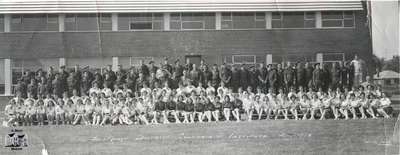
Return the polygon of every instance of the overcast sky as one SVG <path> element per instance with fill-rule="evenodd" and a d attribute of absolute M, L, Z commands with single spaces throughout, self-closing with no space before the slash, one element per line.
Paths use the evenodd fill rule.
<path fill-rule="evenodd" d="M 372 29 L 373 49 L 373 53 L 379 57 L 390 58 L 394 55 L 400 55 L 399 52 L 400 52 L 399 47 L 400 42 L 399 37 L 400 33 L 399 31 L 400 9 L 399 11 L 400 1 L 372 1 L 371 7 L 372 9 Z"/>

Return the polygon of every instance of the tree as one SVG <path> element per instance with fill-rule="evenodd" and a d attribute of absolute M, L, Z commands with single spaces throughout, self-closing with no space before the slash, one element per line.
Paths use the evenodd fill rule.
<path fill-rule="evenodd" d="M 396 72 L 400 72 L 400 56 L 398 55 L 396 55 L 391 58 L 393 59 L 390 59 L 384 62 L 383 69 L 384 70 L 391 70 Z"/>

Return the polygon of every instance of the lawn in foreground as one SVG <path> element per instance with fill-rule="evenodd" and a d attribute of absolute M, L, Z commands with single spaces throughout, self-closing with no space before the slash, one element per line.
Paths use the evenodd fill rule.
<path fill-rule="evenodd" d="M 102 127 L 80 126 L 65 126 L 21 127 L 28 137 L 29 147 L 22 150 L 12 151 L 3 147 L 0 154 L 40 154 L 44 143 L 50 155 L 74 154 L 369 154 L 373 155 L 382 154 L 399 154 L 399 141 L 394 138 L 399 138 L 399 127 L 396 123 L 397 119 L 393 119 L 363 120 L 336 120 L 314 121 L 276 120 L 270 121 L 266 120 L 249 122 L 231 122 L 188 124 L 176 124 L 141 126 L 108 126 Z M 0 128 L 0 134 L 5 135 L 11 130 L 8 128 Z"/>

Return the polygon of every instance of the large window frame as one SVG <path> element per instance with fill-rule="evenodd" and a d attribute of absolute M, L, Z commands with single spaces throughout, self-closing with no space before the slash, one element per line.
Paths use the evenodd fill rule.
<path fill-rule="evenodd" d="M 316 12 L 310 11 L 307 11 L 303 12 L 303 26 L 301 27 L 283 27 L 284 16 L 284 12 L 271 12 L 271 29 L 316 29 Z M 313 27 L 309 27 L 305 26 L 308 25 L 305 23 L 312 21 L 314 24 L 314 26 Z M 273 27 L 274 20 L 276 22 L 280 22 L 280 27 Z M 308 13 L 313 13 L 314 17 L 312 18 L 308 18 Z M 274 13 L 278 13 L 279 14 L 279 18 L 274 18 Z"/>
<path fill-rule="evenodd" d="M 232 64 L 240 64 L 253 65 L 257 63 L 256 61 L 257 57 L 256 55 L 232 55 Z M 238 62 L 234 59 L 237 59 L 241 57 L 246 57 L 251 58 L 252 56 L 253 60 L 254 61 L 246 61 Z"/>
<path fill-rule="evenodd" d="M 170 15 L 170 19 L 169 23 L 170 27 L 170 30 L 176 31 L 197 30 L 216 30 L 216 27 L 212 28 L 213 29 L 207 28 L 206 20 L 207 21 L 204 17 L 209 13 L 205 12 L 188 12 L 186 13 L 171 13 Z M 191 24 L 189 23 L 193 24 L 196 23 L 201 25 L 200 28 L 185 28 L 185 24 Z M 173 24 L 175 24 L 179 25 L 179 28 L 174 28 Z M 213 15 L 215 19 L 215 14 L 213 14 Z M 184 18 L 188 18 L 190 20 L 188 20 Z M 200 19 L 194 19 L 196 18 L 202 18 Z"/>
<path fill-rule="evenodd" d="M 322 54 L 323 60 L 323 62 L 331 62 L 329 63 L 336 62 L 340 62 L 345 61 L 345 53 L 341 52 L 335 52 L 333 53 L 322 53 L 323 55 Z M 327 58 L 324 58 L 330 55 L 334 55 L 342 57 L 341 60 L 324 60 Z"/>
<path fill-rule="evenodd" d="M 262 30 L 266 29 L 267 25 L 266 22 L 266 13 L 264 12 L 247 12 L 253 14 L 254 26 L 253 28 L 235 28 L 234 19 L 234 14 L 237 13 L 241 13 L 239 12 L 224 12 L 222 13 L 221 14 L 221 30 Z M 261 28 L 257 27 L 257 22 L 261 22 L 264 23 L 264 27 Z M 222 27 L 227 24 L 229 25 L 231 25 L 226 28 Z M 263 15 L 258 15 L 261 14 Z M 227 17 L 229 18 L 226 18 Z M 262 18 L 259 18 L 260 17 Z"/>
<path fill-rule="evenodd" d="M 58 14 L 46 14 L 46 20 L 47 24 L 57 24 L 58 22 Z"/>
<path fill-rule="evenodd" d="M 164 30 L 163 24 L 164 20 L 163 18 L 163 14 L 159 13 L 132 13 L 129 19 L 129 31 L 160 31 Z M 139 28 L 132 28 L 132 24 L 136 24 L 135 23 L 139 24 L 143 24 L 148 23 L 146 24 L 151 24 L 151 28 L 137 29 Z M 135 15 L 150 15 L 151 20 L 135 20 Z M 161 29 L 155 29 L 155 26 L 154 26 L 156 22 L 159 23 L 161 23 Z M 160 19 L 156 19 L 159 17 L 155 16 L 159 14 L 161 14 L 161 18 Z"/>
<path fill-rule="evenodd" d="M 355 12 L 353 11 L 327 11 L 323 12 L 321 12 L 321 27 L 324 28 L 355 28 L 356 23 L 355 22 Z M 337 12 L 341 12 L 341 17 L 343 18 L 335 18 L 337 19 L 331 18 L 324 18 L 324 15 L 322 15 L 326 12 Z M 324 26 L 324 22 L 328 22 L 330 21 L 341 21 L 341 26 Z M 351 27 L 347 26 L 345 26 L 345 22 L 351 20 L 352 20 L 352 25 Z M 348 14 L 346 16 L 346 13 L 350 13 L 351 12 L 350 18 Z"/>

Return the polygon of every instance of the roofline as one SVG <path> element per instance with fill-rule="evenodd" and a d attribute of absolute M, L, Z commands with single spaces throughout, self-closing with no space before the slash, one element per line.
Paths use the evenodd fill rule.
<path fill-rule="evenodd" d="M 144 1 L 132 0 L 70 0 L 48 1 L 33 0 L 25 2 L 18 1 L 14 2 L 0 2 L 0 14 L 25 14 L 48 13 L 126 13 L 149 12 L 165 12 L 169 13 L 176 12 L 271 12 L 282 11 L 286 12 L 295 11 L 339 11 L 364 10 L 360 1 L 344 1 L 324 0 L 320 1 L 312 0 L 300 0 L 296 1 L 284 0 L 252 0 L 248 1 L 226 0 L 205 1 L 197 0 L 178 0 L 174 1 L 156 0 L 148 0 Z"/>

